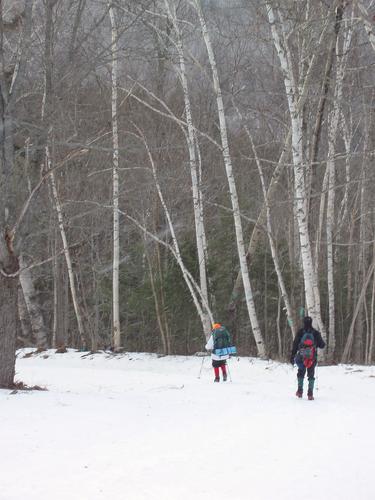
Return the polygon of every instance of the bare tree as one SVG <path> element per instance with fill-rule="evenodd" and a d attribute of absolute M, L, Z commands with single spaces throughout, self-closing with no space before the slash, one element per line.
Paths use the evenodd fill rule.
<path fill-rule="evenodd" d="M 113 302 L 113 347 L 118 350 L 121 346 L 121 336 L 119 306 L 119 268 L 120 246 L 119 215 L 119 175 L 118 171 L 119 165 L 119 149 L 118 126 L 118 89 L 117 85 L 118 49 L 118 35 L 117 28 L 116 11 L 112 3 L 108 2 L 111 25 L 111 53 L 112 57 L 111 70 L 111 76 L 112 80 L 111 87 L 111 105 L 112 127 L 113 155 L 112 161 L 113 163 L 113 170 L 112 174 L 113 180 L 113 275 L 112 279 L 113 293 L 112 304 Z"/>
<path fill-rule="evenodd" d="M 17 322 L 17 305 L 19 261 L 14 248 L 14 236 L 9 229 L 16 218 L 16 182 L 15 184 L 16 170 L 14 154 L 15 111 L 18 88 L 24 76 L 26 61 L 26 51 L 30 36 L 32 4 L 31 0 L 26 4 L 24 12 L 9 20 L 4 19 L 3 2 L 0 3 L 0 55 L 1 59 L 0 72 L 0 182 L 0 295 L 0 387 L 11 387 L 14 381 L 15 367 L 15 353 Z M 19 48 L 15 66 L 8 65 L 5 31 L 9 31 L 16 38 Z"/>
<path fill-rule="evenodd" d="M 305 180 L 305 163 L 303 149 L 303 102 L 306 98 L 307 84 L 315 59 L 315 54 L 311 55 L 303 81 L 297 81 L 292 55 L 288 42 L 286 23 L 281 12 L 276 6 L 275 10 L 270 3 L 266 2 L 267 13 L 277 54 L 279 58 L 284 81 L 292 128 L 292 145 L 294 176 L 294 186 L 296 213 L 296 217 L 299 233 L 300 247 L 305 288 L 306 302 L 308 312 L 315 320 L 324 338 L 326 339 L 326 333 L 321 316 L 320 303 L 320 296 L 317 277 L 313 264 L 311 244 L 308 228 L 307 195 Z M 323 27 L 320 38 L 322 39 L 329 23 L 326 21 Z M 281 34 L 279 32 L 278 26 L 280 26 Z"/>
<path fill-rule="evenodd" d="M 200 0 L 194 0 L 194 5 L 198 15 L 204 40 L 206 47 L 212 73 L 212 79 L 217 105 L 219 120 L 222 149 L 222 153 L 225 166 L 231 199 L 235 227 L 236 239 L 238 253 L 248 312 L 252 328 L 252 332 L 255 340 L 259 357 L 265 357 L 266 351 L 262 334 L 259 326 L 247 264 L 240 210 L 236 184 L 233 171 L 228 139 L 225 111 L 224 106 L 218 71 L 209 33 L 202 9 Z"/>

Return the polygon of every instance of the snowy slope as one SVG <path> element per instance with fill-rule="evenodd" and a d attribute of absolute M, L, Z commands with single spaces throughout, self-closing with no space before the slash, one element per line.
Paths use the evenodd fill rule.
<path fill-rule="evenodd" d="M 48 387 L 46 392 L 20 392 L 0 391 L 0 500 L 290 500 L 372 500 L 375 496 L 372 484 L 375 441 L 375 367 L 319 367 L 315 401 L 299 400 L 294 396 L 296 375 L 291 366 L 247 358 L 230 359 L 231 382 L 214 384 L 209 358 L 205 360 L 201 376 L 198 380 L 201 357 L 158 357 L 145 354 L 127 354 L 114 357 L 103 354 L 82 357 L 82 353 L 56 354 L 51 352 L 25 359 L 20 352 L 17 362 L 17 378 L 30 385 L 37 384 Z"/>

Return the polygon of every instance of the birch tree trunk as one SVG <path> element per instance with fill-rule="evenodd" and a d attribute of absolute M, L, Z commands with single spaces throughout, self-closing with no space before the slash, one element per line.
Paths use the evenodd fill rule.
<path fill-rule="evenodd" d="M 357 320 L 358 315 L 363 305 L 365 298 L 369 282 L 374 272 L 375 268 L 375 259 L 371 264 L 364 279 L 362 286 L 356 305 L 354 309 L 349 331 L 342 357 L 341 362 L 346 363 L 349 361 L 354 339 L 355 333 L 355 324 Z"/>
<path fill-rule="evenodd" d="M 342 22 L 345 6 L 344 0 L 341 0 L 336 10 L 334 29 L 334 35 L 329 47 L 322 87 L 322 94 L 319 101 L 317 116 L 314 128 L 310 158 L 309 182 L 310 186 L 310 193 L 312 186 L 312 175 L 318 159 L 319 143 L 323 121 L 324 114 L 329 90 L 332 84 L 332 79 L 331 75 L 335 56 L 337 52 L 337 42 Z M 319 216 L 318 221 L 318 227 L 315 238 L 315 271 L 318 276 L 319 272 L 319 264 L 321 253 L 321 242 L 323 227 L 323 223 L 325 211 L 326 195 L 328 184 L 328 170 L 326 168 L 321 191 Z M 309 204 L 310 207 L 310 199 Z"/>
<path fill-rule="evenodd" d="M 350 45 L 351 37 L 351 28 L 345 33 L 345 38 L 341 52 L 337 45 L 336 51 L 337 55 L 337 70 L 336 83 L 334 95 L 333 108 L 329 118 L 328 139 L 328 154 L 327 163 L 328 181 L 327 204 L 326 232 L 327 238 L 327 275 L 328 297 L 329 321 L 328 350 L 328 359 L 332 362 L 336 345 L 335 322 L 335 299 L 334 276 L 334 250 L 333 245 L 335 221 L 335 199 L 336 179 L 335 165 L 336 139 L 339 126 L 339 122 L 341 111 L 341 106 L 343 90 L 343 83 L 346 65 L 347 56 Z"/>
<path fill-rule="evenodd" d="M 112 81 L 111 88 L 112 140 L 113 154 L 112 161 L 113 171 L 112 169 L 113 181 L 113 272 L 112 281 L 113 295 L 112 299 L 113 315 L 113 345 L 115 350 L 121 348 L 121 336 L 119 306 L 119 256 L 120 252 L 119 239 L 119 175 L 118 171 L 119 163 L 118 115 L 117 111 L 118 101 L 117 72 L 118 72 L 118 38 L 116 17 L 113 4 L 109 1 L 109 11 L 111 23 L 111 39 L 112 37 L 111 50 L 112 61 L 111 68 L 111 77 Z"/>
<path fill-rule="evenodd" d="M 53 261 L 53 313 L 52 336 L 52 347 L 55 348 L 57 347 L 59 341 L 59 337 L 58 332 L 62 330 L 59 330 L 58 312 L 59 310 L 59 288 L 58 284 L 59 268 L 59 256 L 56 255 L 56 241 L 57 239 L 55 234 L 54 236 L 54 246 L 53 250 L 55 251 L 55 255 Z"/>
<path fill-rule="evenodd" d="M 350 170 L 351 163 L 350 159 L 351 149 L 351 141 L 352 133 L 349 132 L 349 128 L 346 122 L 345 117 L 343 113 L 341 113 L 341 118 L 340 125 L 341 123 L 342 136 L 344 141 L 345 147 L 345 183 L 344 194 L 340 206 L 337 227 L 337 233 L 338 235 L 341 231 L 344 223 L 348 218 L 349 193 L 349 189 L 351 177 Z"/>
<path fill-rule="evenodd" d="M 195 144 L 196 140 L 193 123 L 185 60 L 183 43 L 179 25 L 177 18 L 174 0 L 172 0 L 172 5 L 170 5 L 169 0 L 165 0 L 165 6 L 168 14 L 173 24 L 174 30 L 176 34 L 176 46 L 178 54 L 179 64 L 179 76 L 183 90 L 185 110 L 187 126 L 187 133 L 186 138 L 188 147 L 189 155 L 190 170 L 192 185 L 193 204 L 195 225 L 196 241 L 200 279 L 200 286 L 202 294 L 206 303 L 209 304 L 206 265 L 206 241 L 203 211 L 203 195 L 200 187 L 197 157 Z M 211 333 L 211 324 L 208 311 L 203 308 L 204 320 L 204 333 L 207 340 Z"/>
<path fill-rule="evenodd" d="M 29 316 L 23 293 L 21 286 L 19 286 L 18 289 L 17 305 L 18 309 L 18 314 L 20 322 L 21 330 L 20 334 L 18 334 L 17 339 L 17 345 L 22 344 L 22 347 L 25 347 L 33 345 L 33 340 L 31 325 Z"/>
<path fill-rule="evenodd" d="M 289 152 L 288 148 L 291 137 L 291 131 L 289 131 L 276 167 L 275 168 L 267 190 L 267 201 L 268 205 L 277 191 L 279 181 L 284 170 L 285 166 L 284 164 L 287 158 Z M 255 224 L 246 253 L 246 258 L 250 263 L 259 243 L 260 238 L 264 231 L 264 227 L 266 223 L 266 202 L 265 200 Z M 242 287 L 242 280 L 241 269 L 237 275 L 231 294 L 228 309 L 231 313 L 236 312 L 237 304 L 241 295 Z"/>
<path fill-rule="evenodd" d="M 31 324 L 32 332 L 36 340 L 36 344 L 38 349 L 42 350 L 48 348 L 47 330 L 45 324 L 43 315 L 40 307 L 31 272 L 27 267 L 25 260 L 22 253 L 19 258 L 19 262 L 21 270 L 19 278 L 24 298 L 28 312 Z"/>
<path fill-rule="evenodd" d="M 359 241 L 360 243 L 358 255 L 358 269 L 355 278 L 358 291 L 363 285 L 368 267 L 368 249 L 366 243 L 369 234 L 368 227 L 368 215 L 369 211 L 368 206 L 368 188 L 367 173 L 368 169 L 367 164 L 368 158 L 365 157 L 362 166 L 362 171 L 360 187 L 360 207 L 359 230 Z M 364 348 L 363 341 L 364 319 L 364 309 L 366 306 L 366 297 L 364 297 L 362 304 L 358 311 L 355 331 L 354 344 L 354 362 L 359 363 L 363 360 Z M 367 151 L 368 145 L 369 129 L 366 135 L 366 139 L 364 145 L 364 150 Z"/>
<path fill-rule="evenodd" d="M 50 183 L 52 191 L 52 195 L 58 221 L 58 225 L 63 245 L 63 251 L 66 263 L 68 273 L 71 296 L 77 322 L 78 330 L 82 349 L 86 349 L 86 344 L 85 333 L 81 314 L 79 306 L 74 275 L 72 262 L 63 219 L 62 209 L 59 197 L 54 173 L 51 171 L 50 178 Z M 45 149 L 46 165 L 47 170 L 52 170 L 52 165 L 48 145 Z"/>
<path fill-rule="evenodd" d="M 285 35 L 282 40 L 276 26 L 276 16 L 270 3 L 266 1 L 267 13 L 274 43 L 280 62 L 285 87 L 292 127 L 292 150 L 294 174 L 294 187 L 296 214 L 299 236 L 301 257 L 304 280 L 307 311 L 309 315 L 313 317 L 324 339 L 326 340 L 326 332 L 321 318 L 320 297 L 317 278 L 313 263 L 310 239 L 308 229 L 307 194 L 305 182 L 305 174 L 306 166 L 303 155 L 303 122 L 301 97 L 303 96 L 303 89 L 306 88 L 307 75 L 302 85 L 297 85 L 293 69 L 292 58 Z M 311 58 L 309 69 L 306 74 L 310 73 L 314 59 Z M 281 19 L 282 30 L 286 31 Z"/>
<path fill-rule="evenodd" d="M 171 249 L 174 257 L 179 265 L 184 280 L 188 288 L 199 316 L 204 329 L 205 315 L 204 311 L 208 311 L 210 322 L 214 322 L 213 316 L 208 304 L 205 300 L 201 290 L 184 264 L 175 232 L 171 216 L 164 198 L 158 179 L 154 160 L 146 140 L 140 129 L 136 127 L 139 134 L 137 137 L 143 141 L 151 166 L 151 170 L 160 202 L 161 202 L 171 235 L 172 241 L 172 245 Z M 130 220 L 136 221 L 128 216 Z M 153 238 L 159 241 L 157 237 Z"/>
<path fill-rule="evenodd" d="M 211 69 L 213 85 L 216 99 L 219 119 L 222 152 L 229 188 L 234 220 L 237 247 L 246 301 L 247 308 L 258 355 L 263 359 L 266 355 L 266 350 L 256 311 L 252 289 L 247 264 L 246 255 L 238 196 L 233 170 L 228 140 L 226 120 L 223 100 L 218 71 L 211 41 L 206 22 L 203 13 L 200 0 L 194 0 L 194 5 L 198 15 Z"/>
<path fill-rule="evenodd" d="M 63 262 L 64 256 L 60 256 L 60 247 L 59 243 L 61 238 L 58 228 L 54 227 L 52 228 L 53 234 L 51 247 L 51 251 L 54 256 L 52 263 L 53 289 L 53 314 L 52 337 L 52 347 L 64 350 L 67 343 L 68 317 L 66 311 L 68 304 L 67 298 L 70 294 Z M 53 204 L 52 199 L 50 204 Z"/>
<path fill-rule="evenodd" d="M 294 339 L 296 332 L 296 328 L 293 320 L 292 309 L 285 283 L 282 273 L 276 246 L 273 236 L 270 207 L 268 199 L 268 192 L 266 186 L 263 170 L 249 127 L 245 124 L 245 130 L 249 139 L 254 155 L 258 170 L 261 183 L 264 200 L 266 217 L 267 234 L 271 251 L 271 253 L 276 273 L 278 279 L 278 283 L 281 294 L 287 313 L 287 322 L 291 329 L 292 339 Z M 238 115 L 242 118 L 238 108 L 237 110 Z M 279 342 L 279 351 L 281 345 Z"/>
<path fill-rule="evenodd" d="M 168 332 L 165 331 L 163 324 L 163 319 L 161 310 L 160 303 L 157 292 L 155 283 L 154 274 L 151 261 L 147 247 L 147 239 L 144 233 L 144 242 L 145 254 L 149 272 L 150 282 L 152 292 L 154 300 L 155 309 L 156 317 L 161 337 L 163 349 L 163 354 L 170 354 L 170 346 L 168 343 Z"/>
<path fill-rule="evenodd" d="M 374 330 L 375 324 L 375 272 L 373 275 L 373 281 L 371 298 L 370 315 L 370 331 L 369 346 L 368 351 L 366 354 L 367 358 L 366 359 L 366 364 L 372 364 L 373 360 L 374 348 L 374 340 L 375 334 Z M 373 262 L 375 262 L 375 249 L 374 247 L 373 258 Z"/>
<path fill-rule="evenodd" d="M 45 46 L 45 83 L 41 116 L 45 134 L 44 140 L 45 144 L 44 148 L 45 154 L 45 169 L 51 173 L 49 177 L 52 194 L 52 198 L 57 216 L 60 234 L 63 244 L 63 251 L 66 262 L 68 273 L 70 289 L 73 305 L 77 322 L 78 330 L 82 349 L 86 346 L 85 336 L 82 318 L 79 307 L 71 257 L 64 224 L 63 215 L 54 172 L 53 173 L 50 145 L 53 141 L 53 125 L 52 121 L 53 107 L 53 64 L 54 60 L 53 53 L 53 38 L 54 34 L 53 21 L 53 10 L 56 0 L 47 0 L 46 5 Z"/>

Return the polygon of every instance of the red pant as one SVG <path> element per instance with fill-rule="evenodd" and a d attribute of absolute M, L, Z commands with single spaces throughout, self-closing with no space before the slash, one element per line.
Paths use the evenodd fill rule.
<path fill-rule="evenodd" d="M 215 377 L 218 378 L 219 378 L 220 372 L 220 368 L 221 367 L 222 372 L 223 376 L 227 374 L 226 367 L 226 365 L 224 364 L 222 364 L 220 367 L 216 367 L 217 366 L 214 367 Z"/>

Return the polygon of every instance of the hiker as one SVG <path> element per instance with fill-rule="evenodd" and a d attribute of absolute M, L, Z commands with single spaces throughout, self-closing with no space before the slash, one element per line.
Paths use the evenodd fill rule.
<path fill-rule="evenodd" d="M 213 366 L 215 375 L 214 382 L 220 382 L 220 367 L 222 372 L 223 381 L 227 380 L 226 360 L 230 357 L 230 353 L 235 353 L 234 349 L 231 345 L 230 335 L 227 329 L 219 323 L 214 323 L 212 326 L 212 330 L 211 335 L 205 347 L 207 351 L 211 351 L 212 366 Z"/>
<path fill-rule="evenodd" d="M 307 315 L 304 319 L 304 325 L 297 333 L 293 343 L 292 351 L 290 361 L 293 366 L 296 362 L 298 369 L 297 376 L 298 386 L 296 394 L 297 398 L 302 398 L 304 378 L 307 370 L 308 386 L 308 400 L 314 400 L 313 396 L 315 367 L 317 363 L 317 348 L 324 348 L 325 344 L 319 331 L 315 330 L 312 326 L 312 318 Z"/>

